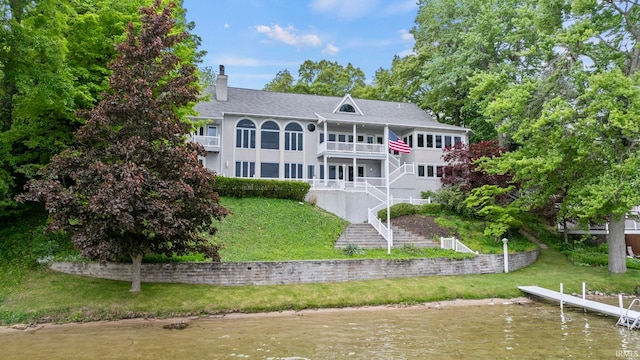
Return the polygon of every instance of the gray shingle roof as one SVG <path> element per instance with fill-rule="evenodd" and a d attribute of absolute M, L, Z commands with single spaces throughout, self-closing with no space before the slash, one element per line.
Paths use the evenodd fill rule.
<path fill-rule="evenodd" d="M 195 110 L 199 113 L 199 117 L 206 118 L 222 119 L 224 114 L 260 115 L 277 118 L 277 117 L 316 120 L 320 117 L 327 120 L 373 124 L 415 127 L 430 127 L 463 131 L 467 129 L 450 125 L 438 123 L 434 118 L 422 110 L 416 104 L 373 100 L 359 99 L 352 99 L 364 115 L 333 112 L 344 98 L 338 97 L 273 92 L 258 90 L 228 87 L 228 101 L 216 101 L 215 96 L 215 87 L 208 87 L 207 92 L 212 94 L 209 101 L 197 103 Z"/>

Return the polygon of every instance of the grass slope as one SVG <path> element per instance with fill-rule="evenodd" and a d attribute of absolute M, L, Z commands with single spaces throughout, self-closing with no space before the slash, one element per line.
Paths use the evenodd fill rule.
<path fill-rule="evenodd" d="M 179 284 L 142 284 L 142 293 L 129 293 L 130 283 L 61 274 L 37 266 L 37 259 L 63 252 L 68 245 L 63 238 L 42 235 L 44 214 L 34 213 L 32 217 L 24 218 L 15 224 L 4 224 L 0 229 L 0 325 L 51 321 L 62 322 L 128 318 L 146 316 L 166 317 L 235 312 L 247 312 L 389 304 L 409 304 L 450 299 L 508 298 L 522 296 L 516 285 L 537 285 L 555 289 L 563 281 L 566 292 L 579 292 L 584 280 L 590 290 L 631 293 L 640 283 L 640 270 L 630 269 L 627 274 L 611 275 L 605 267 L 589 267 L 573 265 L 561 252 L 552 248 L 543 251 L 538 261 L 527 268 L 506 274 L 422 277 L 354 282 L 291 285 L 227 287 Z M 334 258 L 345 255 L 333 249 L 333 242 L 345 226 L 345 222 L 310 205 L 285 200 L 245 199 L 224 198 L 222 204 L 237 212 L 220 224 L 217 236 L 227 246 L 222 252 L 223 261 L 284 259 Z M 368 252 L 366 256 L 386 257 L 385 249 L 380 255 Z M 540 231 L 541 240 L 558 241 L 548 238 Z"/>
<path fill-rule="evenodd" d="M 340 257 L 341 252 L 333 248 L 335 241 L 347 226 L 347 222 L 312 205 L 289 200 L 257 198 L 243 198 L 239 199 L 226 197 L 221 200 L 222 205 L 234 212 L 217 225 L 218 229 L 216 237 L 224 246 L 221 255 L 222 261 L 228 262 L 243 261 L 268 261 L 314 259 L 326 259 Z"/>

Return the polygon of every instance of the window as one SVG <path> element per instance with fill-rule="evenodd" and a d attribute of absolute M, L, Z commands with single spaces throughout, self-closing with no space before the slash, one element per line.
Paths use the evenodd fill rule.
<path fill-rule="evenodd" d="M 462 138 L 458 136 L 455 136 L 454 139 L 454 144 L 462 143 Z"/>
<path fill-rule="evenodd" d="M 324 133 L 319 133 L 320 137 L 319 138 L 319 143 L 324 143 Z"/>
<path fill-rule="evenodd" d="M 336 166 L 334 165 L 329 165 L 329 179 L 336 179 Z"/>
<path fill-rule="evenodd" d="M 428 166 L 427 167 L 427 176 L 429 177 L 433 177 L 435 176 L 434 167 L 435 166 L 430 165 Z"/>
<path fill-rule="evenodd" d="M 425 165 L 418 165 L 418 177 L 425 177 Z"/>
<path fill-rule="evenodd" d="M 325 178 L 324 173 L 324 165 L 320 165 L 319 173 L 319 177 L 320 179 L 324 179 Z"/>
<path fill-rule="evenodd" d="M 410 146 L 409 147 L 413 148 L 413 135 L 409 135 L 408 138 L 408 143 L 406 143 Z"/>
<path fill-rule="evenodd" d="M 338 137 L 338 141 L 340 142 L 344 142 L 342 143 L 346 142 L 346 135 L 344 134 L 339 134 Z"/>
<path fill-rule="evenodd" d="M 438 178 L 442 178 L 444 175 L 444 166 L 437 166 L 436 169 L 436 175 Z"/>
<path fill-rule="evenodd" d="M 208 126 L 207 129 L 207 136 L 213 137 L 217 136 L 217 127 L 213 126 Z"/>
<path fill-rule="evenodd" d="M 452 144 L 452 137 L 450 136 L 444 136 L 445 144 L 444 142 L 445 147 L 450 147 Z"/>
<path fill-rule="evenodd" d="M 331 133 L 330 132 L 328 141 L 332 141 L 335 142 L 336 140 L 336 135 L 335 133 Z"/>
<path fill-rule="evenodd" d="M 353 143 L 354 141 L 354 137 L 353 135 L 349 135 L 348 137 L 348 141 L 349 143 Z"/>
<path fill-rule="evenodd" d="M 342 112 L 354 113 L 356 112 L 354 107 L 350 104 L 344 104 L 340 107 L 339 111 Z"/>
<path fill-rule="evenodd" d="M 367 136 L 367 144 L 373 144 L 374 142 L 374 136 Z"/>
<path fill-rule="evenodd" d="M 261 163 L 261 175 L 260 173 L 261 178 L 279 178 L 279 164 L 277 163 Z"/>
<path fill-rule="evenodd" d="M 417 137 L 417 145 L 419 148 L 423 148 L 425 145 L 424 138 L 424 134 L 418 134 Z"/>
<path fill-rule="evenodd" d="M 357 138 L 357 142 L 361 143 L 364 142 L 364 135 L 358 135 Z"/>
<path fill-rule="evenodd" d="M 268 149 L 279 150 L 279 126 L 273 121 L 268 121 L 262 124 L 261 131 L 261 149 Z"/>
<path fill-rule="evenodd" d="M 289 123 L 285 128 L 285 150 L 292 150 L 303 151 L 303 129 L 299 124 L 295 123 Z"/>
<path fill-rule="evenodd" d="M 442 136 L 440 135 L 435 135 L 435 147 L 440 149 L 441 147 L 442 149 Z"/>
<path fill-rule="evenodd" d="M 377 139 L 377 144 L 383 144 L 383 138 L 382 136 L 378 136 Z"/>
<path fill-rule="evenodd" d="M 315 178 L 315 166 L 313 165 L 308 165 L 307 172 L 307 177 L 308 179 L 312 179 Z"/>
<path fill-rule="evenodd" d="M 255 148 L 256 127 L 252 120 L 244 119 L 237 124 L 236 129 L 236 147 L 241 148 Z"/>
<path fill-rule="evenodd" d="M 427 146 L 428 148 L 432 148 L 434 147 L 433 136 L 432 134 L 427 134 L 426 136 L 427 142 Z"/>
<path fill-rule="evenodd" d="M 301 164 L 285 163 L 285 170 L 284 168 L 285 173 L 284 177 L 287 179 L 302 179 L 303 177 L 303 171 L 302 173 L 303 165 Z"/>
<path fill-rule="evenodd" d="M 246 178 L 250 177 L 254 177 L 255 173 L 255 162 L 239 161 L 238 160 L 235 164 L 235 176 L 238 177 L 244 177 Z"/>

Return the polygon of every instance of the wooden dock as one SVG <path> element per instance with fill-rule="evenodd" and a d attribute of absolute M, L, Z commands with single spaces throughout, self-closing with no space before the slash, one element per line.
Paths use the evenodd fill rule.
<path fill-rule="evenodd" d="M 518 286 L 519 289 L 525 293 L 553 301 L 559 302 L 577 307 L 581 307 L 585 309 L 620 318 L 617 325 L 622 325 L 632 329 L 636 329 L 640 328 L 640 312 L 629 309 L 631 305 L 626 309 L 621 306 L 615 306 L 570 295 L 536 286 Z M 636 300 L 634 300 L 633 305 Z"/>

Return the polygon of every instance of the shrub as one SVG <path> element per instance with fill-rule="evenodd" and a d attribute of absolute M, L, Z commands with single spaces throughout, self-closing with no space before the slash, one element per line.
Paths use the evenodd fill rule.
<path fill-rule="evenodd" d="M 431 203 L 429 204 L 425 204 L 420 206 L 417 210 L 417 214 L 424 215 L 440 215 L 442 212 L 443 208 L 441 204 L 437 203 Z"/>
<path fill-rule="evenodd" d="M 249 197 L 277 198 L 282 199 L 287 199 L 299 201 L 303 201 L 310 188 L 310 184 L 303 182 L 243 178 L 234 178 L 218 176 L 214 186 L 215 191 L 221 196 L 225 196 L 238 198 Z"/>
<path fill-rule="evenodd" d="M 406 203 L 400 203 L 390 207 L 390 218 L 394 218 L 406 215 L 413 215 L 418 213 L 418 206 Z M 377 215 L 381 219 L 386 219 L 387 215 L 386 208 L 379 211 Z"/>
<path fill-rule="evenodd" d="M 475 215 L 472 209 L 468 208 L 465 203 L 466 195 L 460 188 L 460 186 L 454 186 L 441 187 L 431 198 L 432 200 L 439 204 L 446 209 L 454 213 L 459 214 L 465 216 L 472 217 Z"/>
<path fill-rule="evenodd" d="M 354 244 L 349 244 L 343 249 L 343 253 L 348 256 L 364 255 L 364 250 L 362 249 L 358 246 Z"/>

